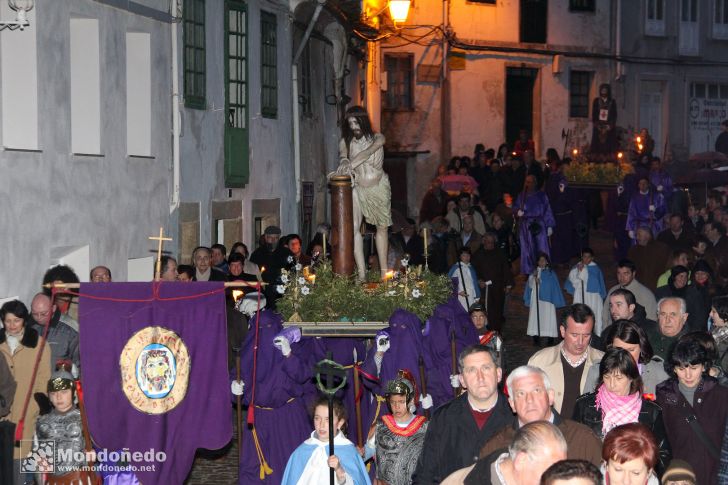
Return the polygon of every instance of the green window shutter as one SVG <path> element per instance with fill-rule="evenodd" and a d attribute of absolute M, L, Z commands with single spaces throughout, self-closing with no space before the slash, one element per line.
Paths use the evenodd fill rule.
<path fill-rule="evenodd" d="M 225 86 L 226 106 L 225 133 L 225 161 L 224 172 L 225 186 L 238 188 L 246 185 L 249 180 L 249 144 L 248 111 L 247 52 L 247 7 L 245 3 L 238 0 L 225 0 Z"/>

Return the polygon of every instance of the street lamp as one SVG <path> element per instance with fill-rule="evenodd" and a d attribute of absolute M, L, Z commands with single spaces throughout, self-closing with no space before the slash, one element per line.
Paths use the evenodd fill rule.
<path fill-rule="evenodd" d="M 34 0 L 8 0 L 9 7 L 16 12 L 16 19 L 12 21 L 0 21 L 0 30 L 8 29 L 10 30 L 14 30 L 18 29 L 22 31 L 26 27 L 27 27 L 31 24 L 27 19 L 27 12 L 33 9 L 34 5 Z"/>
<path fill-rule="evenodd" d="M 390 0 L 389 5 L 390 16 L 395 23 L 406 22 L 411 2 L 410 0 Z"/>

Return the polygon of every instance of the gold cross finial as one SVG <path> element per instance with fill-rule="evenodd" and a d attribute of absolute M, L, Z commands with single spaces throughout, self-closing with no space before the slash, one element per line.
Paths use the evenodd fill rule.
<path fill-rule="evenodd" d="M 157 258 L 156 262 L 155 281 L 159 281 L 161 277 L 161 261 L 163 241 L 172 241 L 172 238 L 164 237 L 163 228 L 164 227 L 160 227 L 159 236 L 151 236 L 147 239 L 153 240 L 157 240 L 158 242 Z"/>

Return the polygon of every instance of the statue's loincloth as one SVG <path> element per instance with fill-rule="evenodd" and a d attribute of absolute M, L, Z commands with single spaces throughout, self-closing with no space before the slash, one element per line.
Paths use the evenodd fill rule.
<path fill-rule="evenodd" d="M 392 225 L 391 210 L 391 189 L 389 179 L 387 174 L 383 172 L 377 185 L 370 187 L 364 187 L 357 184 L 354 191 L 357 198 L 363 215 L 367 223 L 377 226 L 383 226 L 387 227 Z"/>

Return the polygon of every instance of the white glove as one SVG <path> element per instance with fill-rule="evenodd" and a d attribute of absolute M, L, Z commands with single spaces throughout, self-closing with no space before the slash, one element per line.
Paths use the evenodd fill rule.
<path fill-rule="evenodd" d="M 547 236 L 551 237 L 553 233 L 553 229 L 552 227 L 548 227 L 547 230 Z"/>
<path fill-rule="evenodd" d="M 376 343 L 377 352 L 386 352 L 390 347 L 390 343 L 388 338 L 383 336 L 382 336 L 380 337 L 379 337 Z"/>
<path fill-rule="evenodd" d="M 656 211 L 655 210 L 655 205 L 650 205 L 649 207 L 649 211 L 652 212 Z"/>
<path fill-rule="evenodd" d="M 422 396 L 420 398 L 420 402 L 423 409 L 429 409 L 433 407 L 433 401 L 431 395 L 427 394 L 428 395 Z"/>
<path fill-rule="evenodd" d="M 657 188 L 658 191 L 661 192 L 662 192 L 664 188 L 663 185 L 658 185 Z"/>
<path fill-rule="evenodd" d="M 450 381 L 451 387 L 456 388 L 462 387 L 461 386 L 458 375 L 450 375 Z"/>
<path fill-rule="evenodd" d="M 517 212 L 517 216 L 519 217 L 523 217 L 524 213 L 525 215 L 524 211 L 519 209 Z"/>
<path fill-rule="evenodd" d="M 628 230 L 628 235 L 630 239 L 635 239 L 635 232 L 631 230 L 629 232 Z"/>
<path fill-rule="evenodd" d="M 281 351 L 282 355 L 286 358 L 291 352 L 291 348 L 290 343 L 288 339 L 282 336 L 274 337 L 273 343 L 274 347 Z"/>
<path fill-rule="evenodd" d="M 244 391 L 244 383 L 241 379 L 240 381 L 232 381 L 231 384 L 231 390 L 232 394 L 236 396 L 240 396 L 243 395 Z"/>

